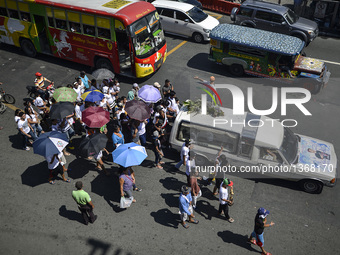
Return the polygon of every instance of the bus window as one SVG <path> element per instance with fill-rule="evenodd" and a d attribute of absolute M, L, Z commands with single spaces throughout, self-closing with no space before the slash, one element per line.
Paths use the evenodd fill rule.
<path fill-rule="evenodd" d="M 73 32 L 74 33 L 81 33 L 80 19 L 80 15 L 77 13 L 71 12 L 67 12 L 69 25 L 69 31 Z"/>
<path fill-rule="evenodd" d="M 29 13 L 24 12 L 20 12 L 21 18 L 21 20 L 28 22 L 32 22 L 31 21 Z"/>
<path fill-rule="evenodd" d="M 29 9 L 28 4 L 22 2 L 18 2 L 19 9 L 21 20 L 28 22 L 32 21 L 30 19 Z"/>
<path fill-rule="evenodd" d="M 63 30 L 67 30 L 67 26 L 66 21 L 65 11 L 63 10 L 54 9 L 54 13 L 56 24 L 56 28 L 63 29 Z"/>
<path fill-rule="evenodd" d="M 0 7 L 0 16 L 3 16 L 8 17 L 7 13 L 6 8 Z"/>
<path fill-rule="evenodd" d="M 95 27 L 94 16 L 92 15 L 88 15 L 82 14 L 83 32 L 84 34 L 92 36 L 95 36 Z"/>
<path fill-rule="evenodd" d="M 83 24 L 84 34 L 92 36 L 95 36 L 95 30 L 94 26 L 84 25 Z"/>
<path fill-rule="evenodd" d="M 111 39 L 110 26 L 110 20 L 106 18 L 98 17 L 97 16 L 97 21 L 98 37 L 106 39 Z"/>
<path fill-rule="evenodd" d="M 55 27 L 54 22 L 52 10 L 50 7 L 46 7 L 46 12 L 48 19 L 48 25 L 51 27 Z"/>
<path fill-rule="evenodd" d="M 67 21 L 63 20 L 56 19 L 56 27 L 60 29 L 67 30 L 67 27 L 66 22 Z"/>
<path fill-rule="evenodd" d="M 10 18 L 19 19 L 19 16 L 18 11 L 9 9 L 8 12 L 9 12 L 9 16 Z"/>

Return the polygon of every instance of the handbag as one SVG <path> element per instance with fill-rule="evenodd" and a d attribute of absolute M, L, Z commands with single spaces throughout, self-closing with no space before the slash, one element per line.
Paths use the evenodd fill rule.
<path fill-rule="evenodd" d="M 127 208 L 131 206 L 133 199 L 133 197 L 128 198 L 122 197 L 121 196 L 120 203 L 120 208 Z"/>

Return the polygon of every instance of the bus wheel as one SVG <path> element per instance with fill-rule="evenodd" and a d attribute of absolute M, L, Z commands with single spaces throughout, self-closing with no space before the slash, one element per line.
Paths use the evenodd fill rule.
<path fill-rule="evenodd" d="M 198 43 L 199 43 L 203 42 L 204 38 L 203 37 L 200 33 L 194 33 L 193 36 L 194 41 Z"/>
<path fill-rule="evenodd" d="M 304 191 L 308 193 L 315 194 L 320 194 L 322 192 L 323 188 L 323 183 L 319 181 L 313 180 L 302 180 L 299 182 L 300 186 L 303 190 Z"/>
<path fill-rule="evenodd" d="M 102 68 L 107 69 L 113 72 L 114 71 L 111 63 L 108 59 L 103 58 L 99 58 L 96 62 L 95 65 L 96 69 L 100 69 Z"/>
<path fill-rule="evenodd" d="M 236 64 L 232 64 L 230 67 L 230 73 L 235 76 L 242 76 L 244 74 L 244 70 L 242 65 Z"/>
<path fill-rule="evenodd" d="M 26 39 L 22 39 L 20 42 L 20 44 L 21 48 L 26 55 L 30 57 L 35 57 L 37 53 L 37 52 L 34 45 L 33 44 L 30 40 Z"/>

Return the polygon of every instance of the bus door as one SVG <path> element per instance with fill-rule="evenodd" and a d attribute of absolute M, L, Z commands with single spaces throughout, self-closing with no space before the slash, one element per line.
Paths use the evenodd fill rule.
<path fill-rule="evenodd" d="M 117 47 L 119 58 L 120 72 L 126 74 L 132 73 L 131 67 L 132 65 L 133 58 L 131 58 L 130 53 L 130 49 L 131 49 L 128 35 L 126 30 L 124 26 L 119 20 L 115 20 L 115 30 Z"/>
<path fill-rule="evenodd" d="M 47 54 L 51 54 L 51 50 L 49 42 L 47 35 L 47 28 L 46 30 L 47 25 L 44 16 L 36 15 L 34 15 L 34 18 L 36 26 L 39 39 L 40 48 L 41 52 Z"/>

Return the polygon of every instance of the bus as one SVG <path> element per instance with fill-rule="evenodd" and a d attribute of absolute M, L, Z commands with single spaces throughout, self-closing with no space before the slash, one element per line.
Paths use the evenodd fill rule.
<path fill-rule="evenodd" d="M 40 0 L 0 0 L 0 42 L 20 47 L 27 56 L 34 57 L 39 53 L 47 54 L 64 59 L 97 68 L 107 68 L 115 73 L 131 77 L 143 78 L 150 75 L 160 68 L 166 59 L 167 47 L 158 13 L 153 5 L 147 2 L 134 0 Z"/>

